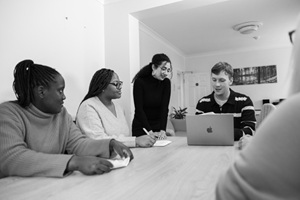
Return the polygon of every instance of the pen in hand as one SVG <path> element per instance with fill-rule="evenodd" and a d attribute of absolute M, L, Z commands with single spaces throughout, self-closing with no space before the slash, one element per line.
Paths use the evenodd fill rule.
<path fill-rule="evenodd" d="M 143 127 L 144 132 L 148 135 L 150 136 L 150 133 L 144 128 Z M 155 136 L 156 139 L 159 137 Z"/>

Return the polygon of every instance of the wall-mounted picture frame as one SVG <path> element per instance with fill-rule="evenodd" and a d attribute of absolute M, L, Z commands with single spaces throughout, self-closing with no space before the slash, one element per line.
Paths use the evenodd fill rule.
<path fill-rule="evenodd" d="M 277 72 L 276 65 L 269 65 L 267 66 L 258 66 L 254 67 L 238 68 L 233 69 L 234 73 L 233 78 L 233 84 L 231 85 L 245 85 L 260 84 L 273 83 L 277 83 Z"/>

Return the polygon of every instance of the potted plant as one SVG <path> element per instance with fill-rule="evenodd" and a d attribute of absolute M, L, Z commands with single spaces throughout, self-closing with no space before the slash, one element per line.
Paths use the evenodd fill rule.
<path fill-rule="evenodd" d="M 172 113 L 170 115 L 172 124 L 173 124 L 175 131 L 181 131 L 185 132 L 186 130 L 186 122 L 185 118 L 187 113 L 187 108 L 188 107 L 184 108 L 179 107 L 179 109 L 177 109 L 174 107 L 172 107 L 173 109 Z"/>

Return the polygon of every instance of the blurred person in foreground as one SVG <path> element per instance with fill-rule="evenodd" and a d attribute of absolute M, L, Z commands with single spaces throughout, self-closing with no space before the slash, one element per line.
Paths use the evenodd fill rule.
<path fill-rule="evenodd" d="M 277 107 L 277 109 L 270 114 L 260 126 L 252 140 L 240 154 L 225 174 L 221 176 L 217 185 L 216 194 L 216 199 L 221 200 L 262 199 L 267 200 L 300 199 L 300 136 L 299 132 L 300 128 L 300 74 L 300 21 L 298 20 L 297 30 L 289 33 L 294 46 L 290 63 L 291 82 L 289 90 L 289 97 Z"/>

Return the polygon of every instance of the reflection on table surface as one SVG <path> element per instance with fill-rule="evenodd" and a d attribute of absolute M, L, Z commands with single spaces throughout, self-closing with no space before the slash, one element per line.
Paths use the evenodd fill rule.
<path fill-rule="evenodd" d="M 11 177 L 0 179 L 0 199 L 23 199 L 86 199 L 138 199 L 142 200 L 147 199 L 180 199 L 180 200 L 197 198 L 201 200 L 214 199 L 215 186 L 220 174 L 224 172 L 233 161 L 238 152 L 236 146 L 188 146 L 186 137 L 168 137 L 173 142 L 166 147 L 137 148 L 131 149 L 135 157 L 127 167 L 114 170 L 109 173 L 102 175 L 86 176 L 79 172 L 75 172 L 64 178 L 55 178 L 33 177 L 28 178 L 16 177 Z"/>

